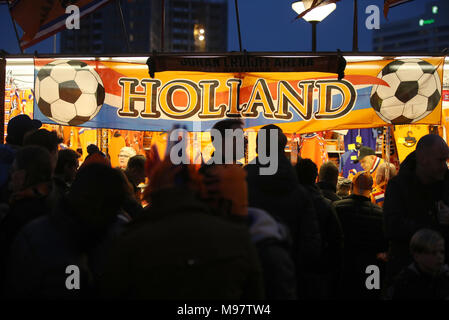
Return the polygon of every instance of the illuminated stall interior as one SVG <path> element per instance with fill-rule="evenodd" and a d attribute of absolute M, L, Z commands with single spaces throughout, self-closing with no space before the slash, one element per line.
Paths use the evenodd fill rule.
<path fill-rule="evenodd" d="M 430 132 L 438 133 L 446 139 L 449 129 L 449 80 L 449 61 L 447 57 L 444 68 L 443 91 L 442 97 L 443 103 L 442 126 L 416 125 L 406 125 L 365 129 L 352 129 L 353 140 L 345 139 L 348 130 L 329 130 L 324 132 L 287 134 L 288 142 L 285 152 L 294 164 L 298 155 L 304 158 L 310 158 L 319 166 L 324 162 L 330 160 L 341 166 L 343 162 L 348 160 L 343 158 L 347 152 L 358 148 L 360 144 L 367 145 L 367 141 L 362 141 L 368 132 L 371 136 L 371 146 L 376 152 L 378 156 L 385 158 L 389 149 L 391 157 L 389 161 L 398 165 L 413 148 L 420 136 Z M 125 158 L 138 154 L 143 154 L 154 144 L 158 146 L 159 152 L 163 158 L 168 134 L 164 132 L 150 131 L 138 131 L 111 129 L 94 129 L 83 127 L 79 127 L 44 124 L 43 128 L 56 131 L 64 139 L 61 148 L 70 148 L 77 151 L 82 155 L 81 161 L 86 157 L 87 153 L 86 149 L 89 144 L 96 144 L 102 151 L 110 156 L 111 163 L 113 167 L 126 166 Z M 32 58 L 8 58 L 6 70 L 5 103 L 5 136 L 7 124 L 10 118 L 20 114 L 26 114 L 33 118 L 34 89 L 34 66 Z M 203 161 L 207 161 L 213 151 L 209 132 L 197 133 L 189 133 L 193 143 L 191 159 L 197 161 L 203 157 Z M 250 129 L 246 129 L 247 142 L 250 147 L 241 161 L 246 163 L 256 156 L 255 150 L 256 132 Z M 349 61 L 356 61 L 374 59 L 378 59 L 382 57 L 353 57 L 344 57 Z M 126 58 L 99 58 L 104 59 L 126 61 Z M 348 172 L 341 172 L 343 176 L 348 177 Z M 142 57 L 141 63 L 145 62 L 146 58 Z M 94 59 L 92 58 L 75 58 L 79 59 Z M 134 62 L 140 58 L 132 58 Z"/>

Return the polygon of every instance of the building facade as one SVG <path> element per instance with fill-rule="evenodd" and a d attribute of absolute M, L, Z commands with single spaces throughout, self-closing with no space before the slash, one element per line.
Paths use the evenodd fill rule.
<path fill-rule="evenodd" d="M 126 31 L 125 33 L 116 1 L 113 1 L 81 20 L 79 30 L 64 30 L 61 35 L 61 53 L 79 53 L 94 54 L 117 53 L 146 53 L 154 51 L 175 52 L 193 52 L 197 51 L 218 52 L 227 52 L 227 0 L 165 0 L 165 27 L 162 31 L 162 1 L 158 0 L 153 1 L 145 0 L 128 0 L 121 2 Z M 161 50 L 162 46 L 161 35 L 163 30 L 164 36 L 164 50 Z"/>
<path fill-rule="evenodd" d="M 382 24 L 380 29 L 374 31 L 373 40 L 373 51 L 384 52 L 396 51 L 399 52 L 442 52 L 445 48 L 449 48 L 449 14 L 449 1 L 445 0 L 431 1 L 426 7 L 423 13 L 417 13 L 416 17 L 395 22 Z"/>

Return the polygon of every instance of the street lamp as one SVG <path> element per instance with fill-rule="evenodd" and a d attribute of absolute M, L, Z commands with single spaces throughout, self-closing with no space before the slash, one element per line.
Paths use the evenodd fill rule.
<path fill-rule="evenodd" d="M 201 50 L 199 51 L 204 51 L 206 47 L 206 33 L 205 28 L 203 24 L 195 24 L 194 27 L 194 38 L 195 48 Z"/>
<path fill-rule="evenodd" d="M 331 13 L 336 9 L 336 3 L 332 3 L 326 5 L 320 6 L 313 9 L 303 16 L 306 21 L 312 24 L 312 51 L 316 53 L 316 25 L 327 17 Z M 292 4 L 292 8 L 298 15 L 305 11 L 306 9 L 303 1 L 297 1 Z"/>

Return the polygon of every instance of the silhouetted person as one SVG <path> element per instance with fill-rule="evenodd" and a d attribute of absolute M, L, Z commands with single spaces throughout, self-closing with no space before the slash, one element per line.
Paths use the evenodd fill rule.
<path fill-rule="evenodd" d="M 237 155 L 239 150 L 237 137 L 235 135 L 230 142 L 228 147 L 226 141 L 230 139 L 232 134 L 236 134 L 239 132 L 242 134 L 243 139 L 243 122 L 239 119 L 226 119 L 215 123 L 212 129 L 217 131 L 220 136 L 219 140 L 213 136 L 211 136 L 213 146 L 215 150 L 214 151 L 211 158 L 207 163 L 203 164 L 200 170 L 200 173 L 205 174 L 208 169 L 216 165 L 219 165 L 218 161 L 224 164 L 228 161 L 230 163 L 238 163 Z"/>
<path fill-rule="evenodd" d="M 305 272 L 311 270 L 321 255 L 322 247 L 318 217 L 314 211 L 311 199 L 307 196 L 307 192 L 299 183 L 294 169 L 285 155 L 284 150 L 288 140 L 280 128 L 274 125 L 269 125 L 261 128 L 257 136 L 258 156 L 244 168 L 249 172 L 247 177 L 248 185 L 248 194 L 249 206 L 262 209 L 286 225 L 290 230 L 293 240 L 292 257 L 295 263 L 298 285 L 297 289 L 299 298 L 305 296 L 303 281 Z M 261 168 L 270 166 L 259 159 L 261 152 L 270 157 L 271 161 L 277 161 L 277 171 L 271 175 L 261 174 Z M 275 130 L 277 137 L 277 147 L 274 154 L 270 154 L 270 147 L 271 141 L 270 130 Z M 260 140 L 262 129 L 266 132 L 266 141 Z"/>
<path fill-rule="evenodd" d="M 146 158 L 142 155 L 136 155 L 129 159 L 125 173 L 129 181 L 133 187 L 133 191 L 135 195 L 137 200 L 140 201 L 141 199 L 141 190 L 138 185 L 145 183 L 145 164 Z"/>
<path fill-rule="evenodd" d="M 53 170 L 56 166 L 57 161 L 58 157 L 58 147 L 61 142 L 63 142 L 63 139 L 59 137 L 55 131 L 49 131 L 45 129 L 40 129 L 30 133 L 26 135 L 23 142 L 24 146 L 31 145 L 35 145 L 40 146 L 46 149 L 50 153 Z"/>
<path fill-rule="evenodd" d="M 386 236 L 390 242 L 389 255 L 387 266 L 387 284 L 391 284 L 394 278 L 401 270 L 412 262 L 412 258 L 409 253 L 409 246 L 410 240 L 414 233 L 420 229 L 427 228 L 439 231 L 447 243 L 449 236 L 449 204 L 443 202 L 449 191 L 448 186 L 448 170 L 446 161 L 449 157 L 449 148 L 443 139 L 437 135 L 429 134 L 421 138 L 418 142 L 415 151 L 408 155 L 401 165 L 398 175 L 392 178 L 389 182 L 385 194 L 384 213 Z"/>
<path fill-rule="evenodd" d="M 308 297 L 320 299 L 324 299 L 337 298 L 343 267 L 343 250 L 344 244 L 343 233 L 341 225 L 331 201 L 323 196 L 322 192 L 315 183 L 318 174 L 316 164 L 310 159 L 299 159 L 296 165 L 296 172 L 300 183 L 306 188 L 308 195 L 312 200 L 314 208 L 319 220 L 320 230 L 323 248 L 322 256 L 320 260 L 306 278 L 309 292 Z"/>
<path fill-rule="evenodd" d="M 10 209 L 0 224 L 0 256 L 1 280 L 3 280 L 4 272 L 3 273 L 4 262 L 10 251 L 11 244 L 15 237 L 22 227 L 31 221 L 39 217 L 48 213 L 50 209 L 47 205 L 47 198 L 51 190 L 52 182 L 52 169 L 50 154 L 46 149 L 36 146 L 28 146 L 20 149 L 16 154 L 11 170 L 11 179 L 10 183 L 11 197 L 9 201 Z"/>
<path fill-rule="evenodd" d="M 382 208 L 370 202 L 370 195 L 373 183 L 372 176 L 368 173 L 363 171 L 358 173 L 354 176 L 352 184 L 351 195 L 347 198 L 333 203 L 341 223 L 345 240 L 344 256 L 343 297 L 349 299 L 378 299 L 380 296 L 380 290 L 369 290 L 366 286 L 367 273 L 365 273 L 366 269 L 369 265 L 373 265 L 380 266 L 381 262 L 377 258 L 378 254 L 385 251 L 387 244 L 383 231 Z"/>
<path fill-rule="evenodd" d="M 214 190 L 214 194 L 218 201 L 208 201 L 209 204 L 216 209 L 223 203 L 229 200 L 229 220 L 248 227 L 252 242 L 255 246 L 257 250 L 262 269 L 265 288 L 265 292 L 267 300 L 292 300 L 297 298 L 296 289 L 296 278 L 295 265 L 291 256 L 291 236 L 288 228 L 262 209 L 247 207 L 247 194 L 246 171 L 240 166 L 235 164 L 233 165 L 220 165 L 213 168 L 209 169 L 209 176 L 214 179 L 214 183 L 206 185 L 206 188 Z"/>
<path fill-rule="evenodd" d="M 324 197 L 332 201 L 342 200 L 336 193 L 336 189 L 338 181 L 338 177 L 339 173 L 337 166 L 333 162 L 329 161 L 330 162 L 323 163 L 320 168 L 319 173 L 319 181 L 317 185 L 321 190 Z"/>
<path fill-rule="evenodd" d="M 0 202 L 7 202 L 10 195 L 8 189 L 8 185 L 10 177 L 10 169 L 14 160 L 16 151 L 21 148 L 23 144 L 23 139 L 26 134 L 39 129 L 42 124 L 39 120 L 33 120 L 27 115 L 22 114 L 10 119 L 8 123 L 7 130 L 6 144 L 0 145 Z"/>
<path fill-rule="evenodd" d="M 97 281 L 101 278 L 105 261 L 105 256 L 110 246 L 110 241 L 122 230 L 124 223 L 117 217 L 124 198 L 123 179 L 119 172 L 107 166 L 100 164 L 90 164 L 79 170 L 66 198 L 62 200 L 51 214 L 37 219 L 26 225 L 18 235 L 12 246 L 11 255 L 8 261 L 6 293 L 7 297 L 18 298 L 73 299 L 96 297 Z M 66 272 L 67 266 L 76 266 L 79 271 L 79 281 L 69 278 L 75 271 Z M 67 284 L 79 286 L 79 290 L 68 290 Z"/>
<path fill-rule="evenodd" d="M 79 158 L 82 156 L 75 151 L 71 149 L 64 149 L 58 151 L 58 156 L 53 178 L 52 198 L 54 205 L 59 199 L 65 195 L 74 179 L 79 166 Z"/>
<path fill-rule="evenodd" d="M 103 295 L 107 297 L 135 299 L 174 299 L 178 300 L 195 299 L 264 299 L 262 274 L 256 251 L 251 243 L 249 234 L 246 226 L 240 226 L 223 218 L 212 215 L 210 207 L 198 199 L 196 185 L 191 183 L 193 178 L 188 166 L 173 166 L 168 156 L 163 162 L 156 164 L 149 178 L 150 198 L 150 205 L 145 208 L 145 213 L 131 225 L 112 251 L 108 264 L 108 271 L 105 275 L 103 285 Z"/>

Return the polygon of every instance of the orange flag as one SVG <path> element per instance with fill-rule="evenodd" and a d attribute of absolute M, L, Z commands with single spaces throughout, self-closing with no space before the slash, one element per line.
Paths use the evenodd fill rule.
<path fill-rule="evenodd" d="M 111 0 L 17 0 L 10 3 L 10 12 L 13 19 L 22 29 L 24 33 L 20 41 L 20 46 L 24 49 L 33 45 L 53 35 L 66 27 L 66 20 L 73 12 L 66 13 L 66 8 L 71 5 L 76 5 L 79 9 L 79 17 L 81 18 L 101 7 Z"/>

